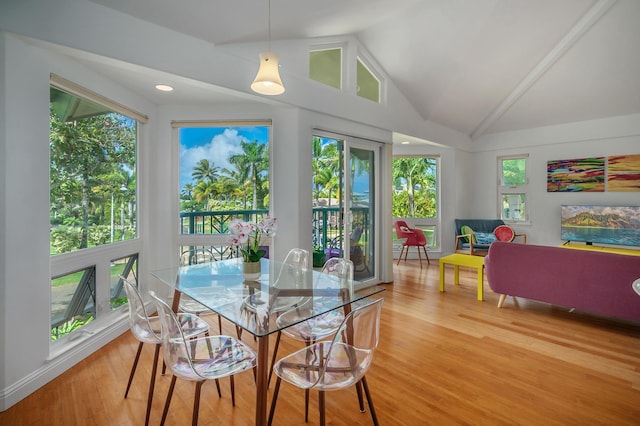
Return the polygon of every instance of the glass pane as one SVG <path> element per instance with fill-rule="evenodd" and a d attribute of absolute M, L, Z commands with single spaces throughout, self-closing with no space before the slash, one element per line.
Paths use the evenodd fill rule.
<path fill-rule="evenodd" d="M 259 222 L 269 213 L 269 141 L 270 125 L 240 126 L 199 127 L 179 128 L 180 146 L 180 227 L 179 234 L 228 234 L 230 221 L 236 218 L 246 221 Z M 240 252 L 225 241 L 219 244 L 202 248 L 212 253 L 215 260 L 237 257 Z M 183 247 L 177 255 L 181 256 L 190 247 Z"/>
<path fill-rule="evenodd" d="M 438 213 L 437 198 L 437 157 L 394 157 L 392 165 L 393 182 L 392 207 L 393 216 L 397 218 L 436 218 Z"/>
<path fill-rule="evenodd" d="M 324 264 L 324 260 L 333 254 L 342 257 L 342 238 L 343 234 L 341 206 L 342 192 L 342 181 L 341 166 L 343 155 L 342 148 L 344 143 L 333 139 L 314 136 L 312 140 L 312 183 L 313 205 L 313 220 L 312 224 L 314 256 L 317 264 Z M 324 251 L 325 259 L 321 258 Z"/>
<path fill-rule="evenodd" d="M 502 160 L 502 186 L 520 186 L 526 184 L 526 159 L 522 158 L 517 158 L 515 159 L 506 159 Z"/>
<path fill-rule="evenodd" d="M 357 95 L 375 102 L 380 102 L 380 82 L 364 63 L 358 58 L 357 63 Z"/>
<path fill-rule="evenodd" d="M 94 319 L 96 314 L 95 305 L 95 268 L 91 267 L 86 269 L 51 279 L 51 340 L 54 341 L 82 327 L 90 322 Z"/>
<path fill-rule="evenodd" d="M 525 221 L 525 206 L 526 194 L 502 194 L 502 219 L 521 221 Z"/>
<path fill-rule="evenodd" d="M 359 280 L 365 279 L 373 276 L 375 258 L 373 249 L 375 244 L 373 240 L 374 232 L 373 226 L 374 222 L 375 191 L 374 178 L 375 174 L 374 165 L 374 150 L 351 147 L 349 155 L 350 179 L 351 184 L 350 193 L 350 199 L 351 227 L 349 239 L 349 257 L 354 264 L 355 278 Z"/>
<path fill-rule="evenodd" d="M 341 63 L 342 53 L 342 48 L 312 51 L 309 53 L 309 78 L 332 87 L 339 89 L 341 89 L 341 71 L 342 67 Z"/>
<path fill-rule="evenodd" d="M 50 91 L 50 250 L 51 254 L 59 254 L 135 238 L 137 234 L 136 201 L 136 146 L 137 122 L 100 105 L 51 86 Z"/>
<path fill-rule="evenodd" d="M 110 305 L 112 310 L 116 309 L 127 302 L 126 294 L 123 287 L 123 284 L 119 277 L 121 275 L 133 282 L 137 282 L 137 278 L 138 273 L 137 268 L 137 254 L 132 256 L 119 259 L 112 261 L 110 265 Z"/>

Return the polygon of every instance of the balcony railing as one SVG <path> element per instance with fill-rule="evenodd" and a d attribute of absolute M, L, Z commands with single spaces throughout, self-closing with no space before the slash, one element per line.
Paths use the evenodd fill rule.
<path fill-rule="evenodd" d="M 210 235 L 223 235 L 228 233 L 228 228 L 230 221 L 237 218 L 247 221 L 259 222 L 269 213 L 267 209 L 258 210 L 242 210 L 207 212 L 180 212 L 180 234 L 185 235 L 199 234 Z M 315 207 L 313 211 L 312 225 L 310 229 L 312 233 L 314 249 L 318 249 L 324 251 L 332 240 L 341 236 L 341 209 L 337 207 Z M 215 245 L 205 247 L 214 253 L 217 258 L 226 258 L 237 257 L 238 252 L 227 244 L 219 242 Z M 351 212 L 353 217 L 353 223 L 364 225 L 366 230 L 369 221 L 369 208 L 353 208 Z"/>

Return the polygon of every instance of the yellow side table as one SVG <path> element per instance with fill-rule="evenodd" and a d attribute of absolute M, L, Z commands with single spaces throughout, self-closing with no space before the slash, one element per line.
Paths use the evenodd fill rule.
<path fill-rule="evenodd" d="M 453 254 L 439 258 L 440 276 L 439 286 L 440 292 L 444 292 L 445 278 L 445 265 L 450 264 L 454 266 L 454 284 L 459 285 L 459 266 L 463 266 L 477 269 L 478 278 L 477 279 L 478 286 L 477 293 L 477 300 L 482 301 L 484 300 L 483 295 L 484 257 L 464 254 Z"/>

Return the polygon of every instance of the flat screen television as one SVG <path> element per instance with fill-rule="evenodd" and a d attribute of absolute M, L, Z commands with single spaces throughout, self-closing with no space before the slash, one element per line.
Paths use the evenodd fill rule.
<path fill-rule="evenodd" d="M 604 244 L 630 246 L 640 246 L 640 206 L 608 206 L 586 205 L 561 205 L 561 239 L 567 242 L 584 242 L 588 244 Z"/>

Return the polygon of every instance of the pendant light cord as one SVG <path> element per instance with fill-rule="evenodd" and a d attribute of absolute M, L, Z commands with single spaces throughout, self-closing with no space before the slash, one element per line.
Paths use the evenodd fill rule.
<path fill-rule="evenodd" d="M 271 51 L 271 13 L 270 15 L 271 7 L 271 0 L 268 0 L 268 43 L 269 51 Z"/>

